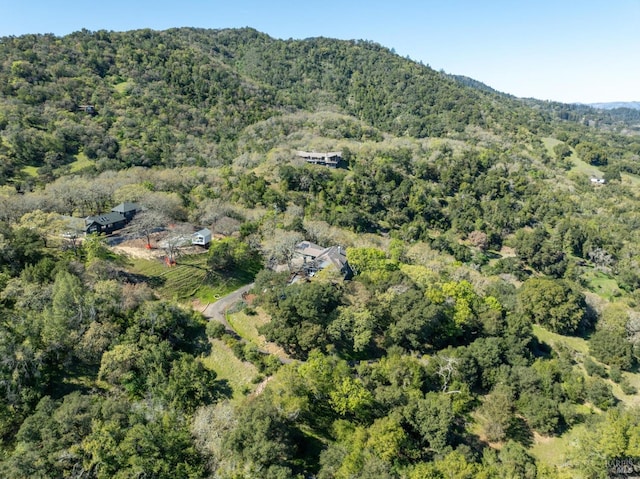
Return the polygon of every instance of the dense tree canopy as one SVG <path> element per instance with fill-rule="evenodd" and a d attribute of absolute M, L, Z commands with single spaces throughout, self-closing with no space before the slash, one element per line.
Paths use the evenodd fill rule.
<path fill-rule="evenodd" d="M 346 478 L 541 477 L 603 477 L 609 460 L 637 455 L 638 416 L 633 395 L 640 339 L 638 163 L 637 114 L 512 98 L 470 79 L 451 76 L 399 56 L 374 42 L 327 39 L 277 40 L 251 29 L 209 30 L 183 28 L 164 31 L 77 32 L 67 36 L 33 35 L 0 38 L 0 474 L 4 477 Z M 113 246 L 126 238 L 82 234 L 83 217 L 106 212 L 121 201 L 137 201 L 144 209 L 124 233 L 152 246 L 155 232 L 165 234 L 169 262 L 121 256 Z M 307 239 L 322 248 L 340 245 L 355 275 L 351 280 L 300 257 L 297 245 Z M 263 265 L 252 290 L 206 326 L 198 311 L 239 285 L 249 283 Z M 196 303 L 193 289 L 181 296 L 163 284 L 182 265 L 183 281 L 215 292 Z M 178 258 L 190 233 L 205 226 L 216 234 L 209 247 Z M 338 169 L 305 163 L 295 151 L 342 151 Z M 543 449 L 568 444 L 566 454 L 547 463 Z"/>

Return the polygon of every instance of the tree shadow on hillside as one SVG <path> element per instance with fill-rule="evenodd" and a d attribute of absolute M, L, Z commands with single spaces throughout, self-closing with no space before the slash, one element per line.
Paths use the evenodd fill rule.
<path fill-rule="evenodd" d="M 540 340 L 534 336 L 529 344 L 530 349 L 535 357 L 540 358 L 550 359 L 552 357 L 553 349 L 549 344 L 545 342 Z"/>
<path fill-rule="evenodd" d="M 165 277 L 151 276 L 137 273 L 133 273 L 123 270 L 119 272 L 119 278 L 129 283 L 134 284 L 138 284 L 143 283 L 147 284 L 152 288 L 159 288 L 165 285 L 166 281 Z"/>
<path fill-rule="evenodd" d="M 513 418 L 513 419 L 507 431 L 507 436 L 517 442 L 528 448 L 533 445 L 533 433 L 526 421 L 522 418 L 517 416 Z"/>
<path fill-rule="evenodd" d="M 226 379 L 216 379 L 216 395 L 218 400 L 231 399 L 233 395 L 233 390 L 228 380 Z"/>

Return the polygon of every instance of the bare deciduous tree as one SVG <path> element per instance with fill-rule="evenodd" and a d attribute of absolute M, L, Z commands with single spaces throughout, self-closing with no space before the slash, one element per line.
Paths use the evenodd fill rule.
<path fill-rule="evenodd" d="M 151 249 L 152 248 L 151 241 L 151 234 L 166 226 L 170 219 L 163 213 L 156 210 L 149 209 L 139 212 L 127 226 L 124 231 L 127 235 L 136 237 L 145 236 L 147 243 L 146 248 Z"/>
<path fill-rule="evenodd" d="M 488 246 L 488 238 L 487 234 L 483 232 L 478 230 L 473 230 L 468 236 L 470 243 L 475 247 L 482 251 L 486 250 Z"/>
<path fill-rule="evenodd" d="M 167 264 L 174 265 L 181 252 L 184 247 L 191 244 L 191 240 L 192 228 L 186 224 L 180 224 L 173 227 L 165 239 L 160 243 L 165 252 L 167 257 Z"/>
<path fill-rule="evenodd" d="M 453 377 L 457 372 L 457 368 L 459 361 L 457 358 L 446 356 L 438 356 L 437 359 L 439 365 L 437 373 L 441 378 L 442 382 L 442 392 L 449 393 L 458 393 L 461 391 L 448 391 L 449 385 Z"/>
<path fill-rule="evenodd" d="M 272 237 L 265 241 L 263 247 L 263 251 L 267 265 L 272 268 L 278 264 L 286 263 L 289 270 L 292 268 L 292 261 L 295 255 L 295 251 L 296 245 L 304 239 L 301 233 L 276 229 Z"/>

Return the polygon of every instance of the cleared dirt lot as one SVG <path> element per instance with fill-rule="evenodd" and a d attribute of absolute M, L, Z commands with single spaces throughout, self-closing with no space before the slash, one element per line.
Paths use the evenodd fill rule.
<path fill-rule="evenodd" d="M 164 239 L 168 236 L 169 232 L 160 232 L 151 234 L 151 249 L 147 249 L 147 242 L 146 238 L 127 239 L 112 247 L 113 252 L 124 254 L 133 258 L 151 259 L 159 259 L 167 255 L 165 250 L 158 246 Z M 207 250 L 197 246 L 187 246 L 180 248 L 181 254 L 194 254 L 205 253 Z"/>

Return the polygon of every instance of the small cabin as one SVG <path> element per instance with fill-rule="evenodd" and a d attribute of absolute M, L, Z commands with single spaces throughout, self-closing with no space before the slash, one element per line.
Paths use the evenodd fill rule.
<path fill-rule="evenodd" d="M 205 228 L 192 234 L 191 242 L 193 245 L 206 246 L 210 244 L 212 237 L 212 233 L 209 229 Z"/>

